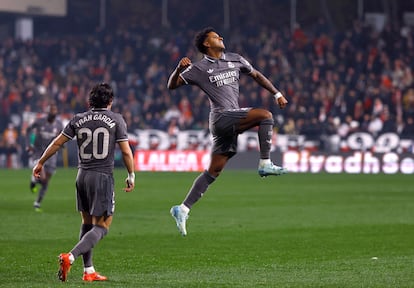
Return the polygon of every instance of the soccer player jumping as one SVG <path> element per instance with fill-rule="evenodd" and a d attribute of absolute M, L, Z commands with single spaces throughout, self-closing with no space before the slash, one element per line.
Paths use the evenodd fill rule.
<path fill-rule="evenodd" d="M 274 97 L 281 109 L 285 108 L 288 102 L 282 94 L 262 73 L 257 70 L 243 57 L 234 53 L 224 53 L 225 49 L 223 39 L 213 28 L 209 27 L 197 33 L 195 37 L 195 47 L 205 56 L 199 61 L 193 64 L 188 57 L 182 58 L 175 70 L 171 73 L 167 85 L 168 89 L 175 89 L 183 85 L 196 85 L 207 94 L 210 102 L 210 108 L 209 127 L 213 137 L 213 143 L 211 155 L 211 161 L 207 170 L 200 174 L 195 180 L 190 190 L 181 205 L 173 206 L 170 211 L 176 222 L 178 229 L 183 236 L 187 235 L 186 222 L 190 209 L 202 196 L 219 175 L 228 160 L 237 153 L 237 139 L 239 134 L 254 127 L 258 127 L 258 134 L 260 153 L 258 172 L 260 176 L 279 175 L 287 173 L 285 168 L 274 165 L 270 159 L 270 153 L 274 122 L 272 112 L 259 108 L 240 108 L 238 103 L 239 93 L 239 83 L 240 73 L 250 76 L 261 86 L 270 92 Z"/>

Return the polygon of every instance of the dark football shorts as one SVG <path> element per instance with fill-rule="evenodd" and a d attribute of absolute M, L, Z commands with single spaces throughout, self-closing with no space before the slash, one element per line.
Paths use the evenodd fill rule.
<path fill-rule="evenodd" d="M 212 151 L 213 154 L 223 154 L 232 157 L 237 153 L 237 145 L 238 137 L 239 133 L 237 132 L 240 120 L 246 118 L 248 113 L 252 108 L 242 108 L 240 109 L 236 109 L 224 111 L 219 114 L 216 114 L 213 121 L 211 121 L 210 126 L 210 130 L 212 134 L 213 138 L 213 142 Z"/>
<path fill-rule="evenodd" d="M 91 215 L 96 216 L 108 216 L 114 214 L 115 204 L 114 181 L 112 175 L 106 174 L 100 172 L 84 170 L 85 169 L 79 169 L 76 180 L 77 202 L 77 209 L 81 212 L 87 212 Z"/>

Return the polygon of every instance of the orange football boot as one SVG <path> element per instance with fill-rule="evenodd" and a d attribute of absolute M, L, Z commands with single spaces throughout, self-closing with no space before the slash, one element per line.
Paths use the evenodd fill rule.
<path fill-rule="evenodd" d="M 106 281 L 107 279 L 107 277 L 99 274 L 98 272 L 91 273 L 89 274 L 85 272 L 84 271 L 83 277 L 83 281 L 89 281 L 87 282 L 98 281 Z"/>
<path fill-rule="evenodd" d="M 69 253 L 61 253 L 59 256 L 59 267 L 58 276 L 59 280 L 64 281 L 62 282 L 66 281 L 68 272 L 70 271 L 71 265 L 69 258 Z"/>

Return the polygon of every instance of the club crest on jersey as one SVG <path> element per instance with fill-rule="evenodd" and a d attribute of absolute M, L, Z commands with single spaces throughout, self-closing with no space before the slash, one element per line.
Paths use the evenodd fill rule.
<path fill-rule="evenodd" d="M 228 62 L 228 67 L 231 68 L 235 68 L 235 66 L 232 62 Z"/>
<path fill-rule="evenodd" d="M 206 72 L 210 74 L 214 72 L 214 69 L 208 69 Z"/>

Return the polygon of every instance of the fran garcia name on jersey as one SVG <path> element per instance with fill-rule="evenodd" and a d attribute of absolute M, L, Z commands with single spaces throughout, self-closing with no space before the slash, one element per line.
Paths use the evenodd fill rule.
<path fill-rule="evenodd" d="M 239 80 L 239 72 L 236 70 L 231 70 L 225 72 L 214 75 L 209 76 L 209 80 L 210 82 L 215 84 L 218 87 L 231 84 Z"/>
<path fill-rule="evenodd" d="M 116 125 L 115 121 L 111 118 L 103 114 L 97 113 L 99 114 L 91 114 L 87 115 L 82 118 L 79 119 L 75 124 L 77 128 L 81 127 L 84 123 L 91 121 L 101 121 L 103 122 L 111 128 L 112 128 Z"/>

